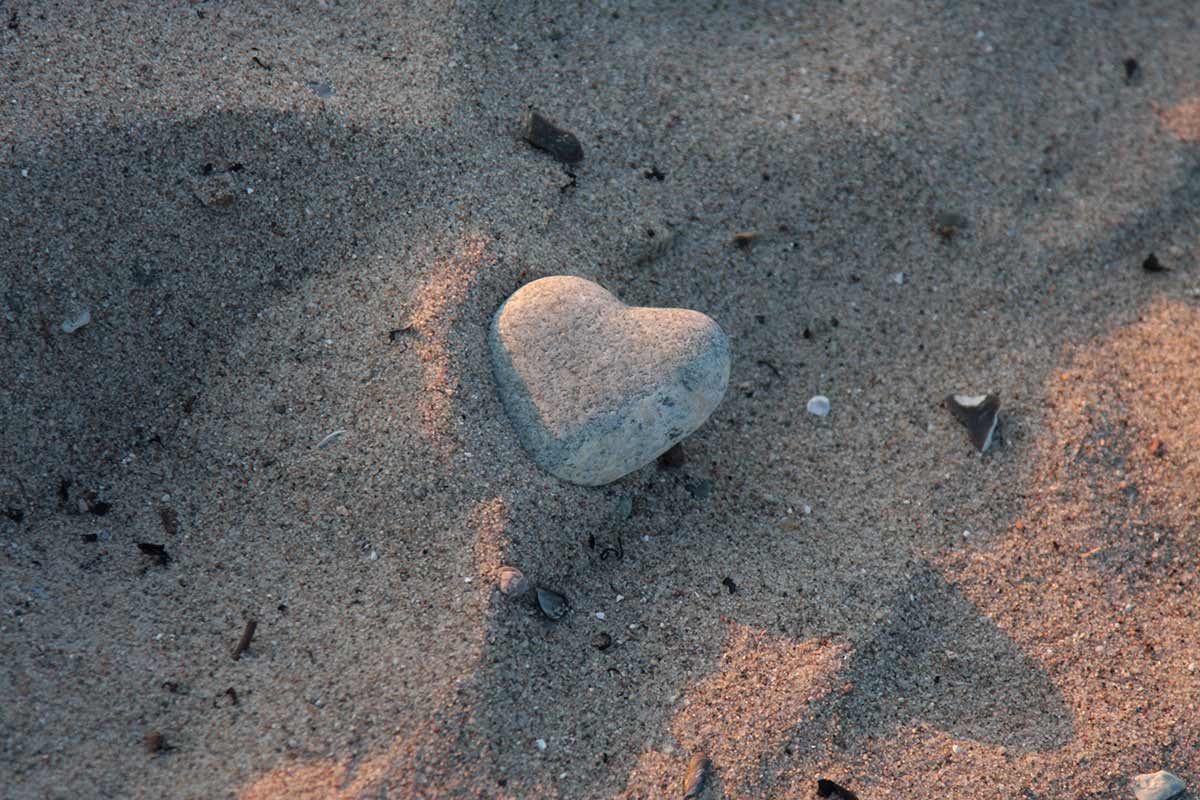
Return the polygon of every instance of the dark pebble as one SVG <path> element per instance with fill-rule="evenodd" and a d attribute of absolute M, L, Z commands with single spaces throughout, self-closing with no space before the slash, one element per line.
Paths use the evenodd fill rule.
<path fill-rule="evenodd" d="M 747 250 L 752 246 L 759 237 L 759 233 L 747 231 L 745 232 L 738 232 L 733 235 L 732 240 L 733 244 L 740 249 Z"/>
<path fill-rule="evenodd" d="M 165 533 L 169 535 L 175 535 L 178 531 L 178 514 L 172 507 L 162 507 L 160 510 L 160 520 Z"/>
<path fill-rule="evenodd" d="M 610 635 L 604 631 L 595 635 L 592 639 L 592 646 L 601 651 L 605 651 L 611 646 L 612 640 Z"/>
<path fill-rule="evenodd" d="M 24 511 L 21 509 L 13 507 L 4 508 L 3 514 L 12 521 L 19 524 L 24 520 Z"/>
<path fill-rule="evenodd" d="M 1125 73 L 1125 78 L 1127 82 L 1132 82 L 1138 74 L 1140 67 L 1139 63 L 1136 59 L 1131 57 L 1124 60 L 1123 65 Z"/>
<path fill-rule="evenodd" d="M 523 136 L 535 148 L 545 151 L 559 161 L 566 164 L 575 164 L 583 159 L 583 148 L 575 135 L 559 127 L 536 111 L 531 110 L 526 120 Z"/>
<path fill-rule="evenodd" d="M 727 577 L 723 579 L 722 583 L 728 590 L 729 594 L 734 594 L 737 590 L 737 585 L 731 577 Z"/>
<path fill-rule="evenodd" d="M 857 795 L 850 790 L 840 785 L 833 781 L 825 779 L 818 779 L 817 794 L 819 798 L 829 798 L 832 800 L 858 800 Z"/>
<path fill-rule="evenodd" d="M 1162 264 L 1152 251 L 1142 263 L 1142 269 L 1147 272 L 1155 273 L 1167 271 L 1167 267 Z"/>
<path fill-rule="evenodd" d="M 570 607 L 566 597 L 552 590 L 539 587 L 536 591 L 538 605 L 542 612 L 550 619 L 557 621 L 563 618 L 569 610 Z"/>
<path fill-rule="evenodd" d="M 145 542 L 137 542 L 138 549 L 144 554 L 155 558 L 159 564 L 164 566 L 170 562 L 171 558 L 165 549 L 165 545 Z"/>
<path fill-rule="evenodd" d="M 159 731 L 154 731 L 144 736 L 144 742 L 147 752 L 153 755 L 161 752 L 166 749 L 164 738 Z"/>

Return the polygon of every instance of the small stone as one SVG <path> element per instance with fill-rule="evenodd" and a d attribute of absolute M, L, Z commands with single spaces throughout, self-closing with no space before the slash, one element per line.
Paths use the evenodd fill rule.
<path fill-rule="evenodd" d="M 828 798 L 831 800 L 858 800 L 857 795 L 850 790 L 831 780 L 825 779 L 818 779 L 817 786 L 817 796 L 821 798 Z"/>
<path fill-rule="evenodd" d="M 711 770 L 711 760 L 702 754 L 697 754 L 691 759 L 683 782 L 684 800 L 690 800 L 701 797 Z"/>
<path fill-rule="evenodd" d="M 501 566 L 498 571 L 498 585 L 501 593 L 508 597 L 518 598 L 527 594 L 530 589 L 530 583 L 519 569 L 511 566 Z"/>
<path fill-rule="evenodd" d="M 597 634 L 593 637 L 591 642 L 593 647 L 600 651 L 605 651 L 611 646 L 612 640 L 610 635 L 606 632 L 602 632 Z"/>
<path fill-rule="evenodd" d="M 604 612 L 595 612 L 594 616 L 595 616 L 597 620 L 604 621 L 606 620 L 606 616 Z"/>
<path fill-rule="evenodd" d="M 1166 446 L 1158 436 L 1152 438 L 1149 446 L 1149 450 L 1152 455 L 1160 458 L 1164 456 L 1166 452 Z"/>
<path fill-rule="evenodd" d="M 954 212 L 946 211 L 939 211 L 935 217 L 934 228 L 935 232 L 945 240 L 950 240 L 960 231 L 964 229 L 968 226 L 968 220 L 962 215 Z"/>
<path fill-rule="evenodd" d="M 567 613 L 570 607 L 566 597 L 552 590 L 538 587 L 536 593 L 538 605 L 542 612 L 549 618 L 556 621 L 561 620 Z"/>
<path fill-rule="evenodd" d="M 890 275 L 890 280 L 898 286 L 902 286 L 905 282 L 906 276 L 904 272 L 895 272 Z"/>
<path fill-rule="evenodd" d="M 558 276 L 532 281 L 510 296 L 495 314 L 488 339 L 499 396 L 524 448 L 541 468 L 568 482 L 592 486 L 613 482 L 654 460 L 701 425 L 719 404 L 728 385 L 730 361 L 729 340 L 718 324 L 704 314 L 684 309 L 657 309 L 626 306 L 601 286 L 577 277 Z"/>
<path fill-rule="evenodd" d="M 1184 783 L 1180 778 L 1169 772 L 1161 770 L 1157 772 L 1138 775 L 1131 780 L 1130 786 L 1137 800 L 1170 800 L 1177 797 L 1183 793 L 1186 787 Z"/>
<path fill-rule="evenodd" d="M 144 742 L 146 750 L 150 755 L 155 755 L 161 752 L 165 749 L 165 743 L 164 738 L 159 731 L 153 731 L 144 736 Z"/>
<path fill-rule="evenodd" d="M 85 308 L 74 318 L 63 322 L 60 327 L 64 333 L 70 334 L 75 332 L 91 322 L 91 316 L 90 309 Z"/>
<path fill-rule="evenodd" d="M 544 739 L 538 738 L 540 739 L 535 740 L 535 745 L 539 751 L 545 751 L 547 748 L 547 743 Z"/>
<path fill-rule="evenodd" d="M 1161 263 L 1155 254 L 1152 251 L 1142 263 L 1142 268 L 1144 271 L 1154 273 L 1168 271 L 1168 268 Z"/>
<path fill-rule="evenodd" d="M 760 238 L 757 232 L 750 231 L 736 232 L 732 238 L 733 244 L 740 249 L 749 250 L 754 243 Z"/>
<path fill-rule="evenodd" d="M 819 417 L 826 417 L 830 412 L 830 401 L 825 395 L 814 395 L 807 403 L 806 408 L 809 413 Z"/>
<path fill-rule="evenodd" d="M 537 111 L 531 109 L 525 121 L 523 135 L 525 140 L 535 148 L 545 151 L 561 162 L 568 165 L 577 163 L 583 159 L 583 150 L 578 138 L 573 134 L 559 127 Z"/>

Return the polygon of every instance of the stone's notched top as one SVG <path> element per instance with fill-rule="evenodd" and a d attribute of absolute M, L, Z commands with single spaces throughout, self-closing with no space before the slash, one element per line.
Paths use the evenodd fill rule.
<path fill-rule="evenodd" d="M 973 395 L 951 394 L 946 399 L 946 405 L 954 416 L 968 431 L 971 441 L 981 453 L 986 452 L 993 442 L 993 435 L 998 423 L 998 412 L 1000 403 L 998 394 Z"/>
<path fill-rule="evenodd" d="M 531 109 L 526 118 L 523 130 L 523 136 L 533 147 L 545 151 L 561 162 L 568 165 L 580 162 L 583 158 L 583 150 L 577 136 L 559 127 L 538 112 Z"/>
<path fill-rule="evenodd" d="M 610 483 L 649 463 L 700 426 L 720 403 L 728 384 L 730 361 L 728 338 L 716 322 L 695 310 L 628 307 L 601 286 L 575 276 L 556 276 L 533 281 L 515 292 L 496 312 L 488 339 L 499 395 L 524 448 L 539 466 L 565 481 L 592 486 Z"/>

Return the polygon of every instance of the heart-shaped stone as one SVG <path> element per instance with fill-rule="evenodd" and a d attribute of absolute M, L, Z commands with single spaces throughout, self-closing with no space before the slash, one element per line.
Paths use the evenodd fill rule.
<path fill-rule="evenodd" d="M 718 406 L 728 385 L 730 361 L 728 338 L 716 322 L 695 310 L 628 307 L 601 286 L 578 277 L 556 276 L 532 281 L 510 296 L 493 317 L 489 340 L 499 395 L 524 447 L 539 466 L 565 481 L 592 486 L 610 483 L 648 463 L 700 426 Z"/>

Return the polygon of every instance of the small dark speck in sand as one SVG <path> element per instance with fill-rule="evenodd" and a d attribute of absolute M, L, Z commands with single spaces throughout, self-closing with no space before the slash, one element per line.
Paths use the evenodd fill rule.
<path fill-rule="evenodd" d="M 840 785 L 833 781 L 825 779 L 818 779 L 817 794 L 819 798 L 830 798 L 830 800 L 858 800 L 857 795 L 850 790 Z"/>
<path fill-rule="evenodd" d="M 166 566 L 171 560 L 171 558 L 165 549 L 165 545 L 155 543 L 143 542 L 138 542 L 137 546 L 142 553 L 155 559 L 159 565 Z"/>
<path fill-rule="evenodd" d="M 144 736 L 144 743 L 147 752 L 152 755 L 156 755 L 169 749 L 162 734 L 158 731 L 154 731 Z"/>
<path fill-rule="evenodd" d="M 1162 264 L 1152 251 L 1142 263 L 1142 269 L 1147 272 L 1155 273 L 1168 271 L 1168 268 Z"/>
<path fill-rule="evenodd" d="M 1130 57 L 1125 59 L 1123 63 L 1125 74 L 1125 79 L 1127 83 L 1132 82 L 1138 75 L 1140 68 L 1139 62 L 1134 58 Z"/>
<path fill-rule="evenodd" d="M 559 127 L 538 112 L 531 110 L 526 120 L 523 135 L 526 141 L 532 146 L 549 154 L 564 164 L 574 164 L 583 160 L 583 148 L 575 135 Z"/>
<path fill-rule="evenodd" d="M 737 586 L 734 580 L 730 577 L 726 577 L 722 580 L 722 584 L 727 588 L 729 594 L 734 594 L 737 590 Z"/>

